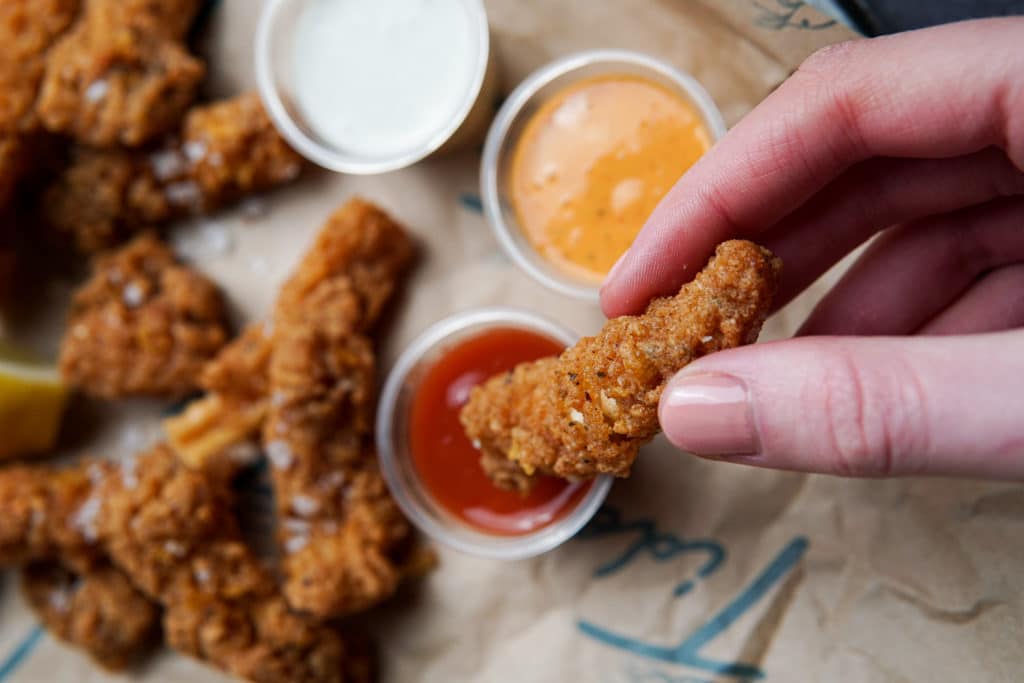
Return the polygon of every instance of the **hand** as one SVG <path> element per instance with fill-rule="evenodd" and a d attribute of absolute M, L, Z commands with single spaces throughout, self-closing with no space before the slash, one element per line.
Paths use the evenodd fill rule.
<path fill-rule="evenodd" d="M 722 352 L 691 364 L 670 382 L 659 407 L 662 427 L 675 446 L 706 456 L 767 467 L 868 476 L 935 474 L 1024 478 L 1024 328 L 1024 297 L 1024 18 L 969 22 L 835 46 L 819 52 L 720 141 L 668 194 L 604 285 L 601 304 L 609 317 L 639 311 L 651 297 L 673 292 L 699 270 L 719 241 L 742 236 L 766 245 L 785 261 L 777 307 L 784 305 L 851 250 L 883 231 L 812 313 L 795 339 Z"/>

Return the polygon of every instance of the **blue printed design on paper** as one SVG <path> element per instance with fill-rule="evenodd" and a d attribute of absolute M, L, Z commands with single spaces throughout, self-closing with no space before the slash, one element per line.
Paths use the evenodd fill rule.
<path fill-rule="evenodd" d="M 585 620 L 578 621 L 577 626 L 583 634 L 602 643 L 657 662 L 690 667 L 717 675 L 725 675 L 745 679 L 758 679 L 766 676 L 759 667 L 741 662 L 717 661 L 701 654 L 702 649 L 725 631 L 752 608 L 765 595 L 786 576 L 802 557 L 808 546 L 807 538 L 797 537 L 790 541 L 776 556 L 737 596 L 690 635 L 674 646 L 661 646 L 624 635 Z M 673 590 L 673 597 L 683 596 L 691 590 L 697 581 L 706 579 L 721 567 L 728 556 L 721 543 L 708 539 L 689 540 L 659 529 L 654 521 L 645 519 L 626 521 L 617 509 L 604 507 L 580 535 L 581 540 L 619 534 L 636 534 L 636 540 L 618 557 L 598 567 L 594 575 L 598 578 L 610 576 L 623 570 L 640 556 L 648 555 L 660 563 L 687 553 L 704 553 L 707 558 L 694 577 L 677 584 Z M 646 680 L 650 680 L 651 672 L 646 672 Z"/>

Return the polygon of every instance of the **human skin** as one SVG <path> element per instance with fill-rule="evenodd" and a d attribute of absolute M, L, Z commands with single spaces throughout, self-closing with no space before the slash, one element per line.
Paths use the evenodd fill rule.
<path fill-rule="evenodd" d="M 679 448 L 703 456 L 766 467 L 862 476 L 928 474 L 999 478 L 1024 477 L 1024 399 L 1018 386 L 1024 376 L 1024 83 L 1023 17 L 968 22 L 830 47 L 810 57 L 793 76 L 744 119 L 686 174 L 657 208 L 631 248 L 611 272 L 602 289 L 602 307 L 609 317 L 638 312 L 650 298 L 673 291 L 695 274 L 719 241 L 740 237 L 763 243 L 786 263 L 775 306 L 782 307 L 849 252 L 881 233 L 810 315 L 794 339 L 725 351 L 696 361 L 669 382 L 658 412 L 665 434 Z"/>

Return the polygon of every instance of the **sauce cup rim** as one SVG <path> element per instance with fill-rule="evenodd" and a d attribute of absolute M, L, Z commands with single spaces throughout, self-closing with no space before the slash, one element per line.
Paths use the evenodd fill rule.
<path fill-rule="evenodd" d="M 297 122 L 283 101 L 273 63 L 272 47 L 283 25 L 279 18 L 282 10 L 295 3 L 311 0 L 266 0 L 258 21 L 254 46 L 257 88 L 263 103 L 276 129 L 295 150 L 308 160 L 330 171 L 359 175 L 372 175 L 406 168 L 425 158 L 442 147 L 459 129 L 469 115 L 481 93 L 487 72 L 490 55 L 490 35 L 487 14 L 482 0 L 459 0 L 475 20 L 479 49 L 474 66 L 473 79 L 466 91 L 466 98 L 448 124 L 419 146 L 392 157 L 370 159 L 340 151 L 308 135 Z"/>
<path fill-rule="evenodd" d="M 540 268 L 526 252 L 536 253 L 525 241 L 516 239 L 517 226 L 506 221 L 501 206 L 501 191 L 498 185 L 499 170 L 503 161 L 504 143 L 513 126 L 523 114 L 524 107 L 541 89 L 558 79 L 575 71 L 599 64 L 631 66 L 649 70 L 674 83 L 694 103 L 715 142 L 725 134 L 726 126 L 721 113 L 711 96 L 695 77 L 665 61 L 636 51 L 617 49 L 598 49 L 578 52 L 555 59 L 531 73 L 511 92 L 496 115 L 485 140 L 479 178 L 481 199 L 484 213 L 500 245 L 513 262 L 535 280 L 549 289 L 568 296 L 596 303 L 599 299 L 599 286 L 584 283 L 567 275 L 559 276 L 553 269 Z"/>
<path fill-rule="evenodd" d="M 375 427 L 377 445 L 382 472 L 394 499 L 408 519 L 423 533 L 438 543 L 466 554 L 490 559 L 515 560 L 530 558 L 552 550 L 572 538 L 595 514 L 607 496 L 614 478 L 610 476 L 598 476 L 577 506 L 559 519 L 531 533 L 511 537 L 477 531 L 456 521 L 444 523 L 428 512 L 410 491 L 399 462 L 402 457 L 395 442 L 395 422 L 400 394 L 406 386 L 410 374 L 431 352 L 444 348 L 445 343 L 475 329 L 479 331 L 504 327 L 518 327 L 543 334 L 569 346 L 577 341 L 578 335 L 562 325 L 547 318 L 522 309 L 503 307 L 484 307 L 457 313 L 432 324 L 417 336 L 400 355 L 387 377 L 381 395 Z"/>

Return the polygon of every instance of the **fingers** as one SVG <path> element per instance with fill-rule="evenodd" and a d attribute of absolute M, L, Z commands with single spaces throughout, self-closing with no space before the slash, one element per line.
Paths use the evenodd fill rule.
<path fill-rule="evenodd" d="M 918 333 L 924 335 L 952 335 L 1001 331 L 1024 326 L 1024 263 L 1000 268 L 983 276 L 955 302 L 923 326 Z"/>
<path fill-rule="evenodd" d="M 755 237 L 800 206 L 851 165 L 872 157 L 942 158 L 970 154 L 992 145 L 1004 149 L 1017 168 L 1024 168 L 1024 117 L 1012 113 L 1024 110 L 1024 88 L 1017 77 L 1024 67 L 1024 53 L 1018 47 L 1024 19 L 1004 19 L 956 24 L 879 39 L 849 43 L 818 53 L 729 133 L 681 179 L 655 211 L 631 249 L 606 281 L 602 294 L 602 305 L 609 316 L 638 311 L 654 295 L 670 293 L 695 274 L 718 242 L 733 236 Z"/>
<path fill-rule="evenodd" d="M 973 154 L 950 159 L 928 160 L 904 159 L 874 159 L 858 164 L 843 174 L 804 205 L 765 234 L 762 242 L 784 261 L 785 269 L 775 301 L 776 310 L 785 305 L 847 254 L 876 233 L 894 225 L 983 203 L 998 198 L 1024 195 L 1024 172 L 1016 168 L 1001 150 L 989 148 Z"/>
<path fill-rule="evenodd" d="M 991 202 L 982 206 L 927 219 L 893 229 L 874 242 L 827 295 L 820 301 L 798 334 L 803 335 L 858 335 L 903 334 L 914 332 L 963 293 L 986 270 L 1024 261 L 1024 198 Z"/>
<path fill-rule="evenodd" d="M 1020 377 L 1024 376 L 1024 330 L 966 337 L 866 338 L 806 338 L 756 345 L 714 354 L 693 363 L 671 381 L 660 402 L 660 421 L 667 436 L 678 448 L 713 458 L 757 466 L 854 476 L 877 476 L 925 474 L 1002 478 L 1024 478 L 1024 423 L 1021 419 Z"/>

